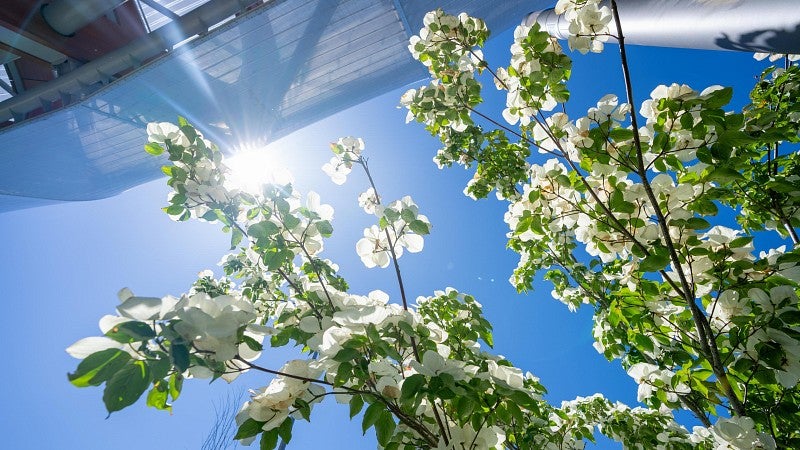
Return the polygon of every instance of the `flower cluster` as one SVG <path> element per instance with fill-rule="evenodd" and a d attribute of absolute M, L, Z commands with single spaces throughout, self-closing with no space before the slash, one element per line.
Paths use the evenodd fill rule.
<path fill-rule="evenodd" d="M 331 143 L 331 148 L 335 155 L 330 161 L 323 166 L 323 171 L 330 176 L 333 182 L 340 185 L 344 183 L 348 174 L 351 172 L 353 164 L 359 162 L 361 157 L 361 153 L 364 149 L 364 143 L 361 138 L 345 137 L 340 139 L 335 143 Z"/>
<path fill-rule="evenodd" d="M 563 15 L 569 22 L 568 35 L 568 42 L 570 49 L 578 51 L 583 54 L 590 52 L 598 53 L 602 52 L 605 43 L 608 39 L 610 34 L 609 25 L 612 19 L 611 9 L 607 6 L 600 7 L 600 0 L 559 0 L 555 7 L 555 13 Z"/>
<path fill-rule="evenodd" d="M 471 72 L 476 68 L 480 67 L 482 59 L 482 53 L 473 47 L 480 46 L 489 34 L 485 24 L 482 20 L 471 17 L 464 13 L 457 16 L 448 15 L 441 10 L 435 10 L 427 13 L 423 19 L 423 27 L 418 35 L 412 36 L 408 47 L 413 57 L 428 67 L 432 75 L 437 75 L 443 71 L 448 70 L 463 72 Z"/>
<path fill-rule="evenodd" d="M 761 61 L 767 58 L 771 62 L 775 62 L 786 57 L 788 61 L 792 62 L 800 60 L 800 54 L 786 54 L 776 53 L 762 52 L 758 52 L 753 55 L 755 60 Z"/>
<path fill-rule="evenodd" d="M 514 34 L 514 43 L 511 47 L 511 61 L 508 68 L 499 68 L 496 73 L 495 84 L 498 89 L 507 90 L 506 108 L 502 113 L 505 120 L 513 125 L 520 121 L 523 126 L 529 124 L 538 111 L 551 111 L 560 102 L 566 101 L 564 83 L 568 77 L 569 61 L 563 54 L 561 47 L 556 40 L 540 29 L 538 24 L 527 26 L 523 24 L 516 28 Z M 527 80 L 536 80 L 533 84 Z"/>
<path fill-rule="evenodd" d="M 653 396 L 658 392 L 663 392 L 666 402 L 675 403 L 678 401 L 678 394 L 687 394 L 691 392 L 689 386 L 681 382 L 673 383 L 674 374 L 671 370 L 661 369 L 655 365 L 647 363 L 636 363 L 629 368 L 627 372 L 639 385 L 637 396 L 639 401 L 643 401 Z"/>
<path fill-rule="evenodd" d="M 424 242 L 422 235 L 430 233 L 430 223 L 425 215 L 419 214 L 417 205 L 407 196 L 394 202 L 385 207 L 379 204 L 373 207 L 375 213 L 380 219 L 380 223 L 364 230 L 364 237 L 357 242 L 356 249 L 359 256 L 368 268 L 377 267 L 387 267 L 392 257 L 399 258 L 402 254 L 404 249 L 412 253 L 420 252 L 423 248 Z"/>
<path fill-rule="evenodd" d="M 411 113 L 445 144 L 434 159 L 440 168 L 455 165 L 477 168 L 464 193 L 478 199 L 494 189 L 508 202 L 509 247 L 520 253 L 520 262 L 510 281 L 520 290 L 531 289 L 540 269 L 553 285 L 552 295 L 573 310 L 586 303 L 595 307 L 595 347 L 609 359 L 620 358 L 640 385 L 639 398 L 655 408 L 687 408 L 708 426 L 690 436 L 684 432 L 667 446 L 665 438 L 626 441 L 655 448 L 728 446 L 711 435 L 708 414 L 724 404 L 735 417 L 751 416 L 756 423 L 752 430 L 772 429 L 784 444 L 795 438 L 796 418 L 784 414 L 776 423 L 760 419 L 774 414 L 774 405 L 797 409 L 793 396 L 800 376 L 796 287 L 800 281 L 797 250 L 774 249 L 756 256 L 755 232 L 770 230 L 798 245 L 800 157 L 782 143 L 800 141 L 797 123 L 800 79 L 800 67 L 788 60 L 785 68 L 766 68 L 751 95 L 752 102 L 739 114 L 723 109 L 732 97 L 732 89 L 714 85 L 700 91 L 678 84 L 656 86 L 638 109 L 612 94 L 605 95 L 583 116 L 571 121 L 565 112 L 544 115 L 570 96 L 565 85 L 572 64 L 554 40 L 535 25 L 516 28 L 509 67 L 496 70 L 493 83 L 508 94 L 502 117 L 520 128 L 485 131 L 477 126 L 447 127 L 447 109 L 421 119 L 415 94 L 404 99 Z M 615 11 L 594 0 L 559 0 L 555 10 L 570 22 L 569 47 L 582 53 L 601 50 Z M 534 148 L 554 158 L 546 161 L 526 161 Z M 729 448 L 762 446 L 749 437 Z M 444 83 L 442 75 L 432 72 L 435 83 Z M 740 227 L 727 219 L 735 217 Z"/>
<path fill-rule="evenodd" d="M 776 444 L 773 438 L 766 433 L 760 433 L 755 430 L 755 423 L 750 417 L 744 416 L 737 416 L 739 417 L 725 418 L 720 419 L 710 430 L 715 446 L 715 450 L 729 450 L 760 449 L 771 450 L 776 448 Z"/>
<path fill-rule="evenodd" d="M 368 214 L 374 214 L 377 207 L 381 204 L 380 199 L 376 193 L 374 188 L 371 187 L 366 191 L 360 194 L 358 198 L 358 203 L 361 208 Z"/>
<path fill-rule="evenodd" d="M 320 375 L 321 371 L 314 368 L 314 364 L 305 360 L 293 360 L 288 362 L 278 371 L 282 374 L 274 378 L 267 387 L 251 391 L 251 400 L 245 403 L 236 416 L 236 422 L 240 427 L 249 419 L 261 423 L 261 430 L 269 431 L 280 426 L 291 416 L 301 417 L 299 410 L 295 405 L 298 400 L 308 405 L 321 401 L 323 395 L 325 391 L 323 387 L 305 380 L 314 380 Z M 254 441 L 255 435 L 241 440 L 242 444 L 249 445 Z"/>
<path fill-rule="evenodd" d="M 364 295 L 351 294 L 335 263 L 320 257 L 325 239 L 332 234 L 333 210 L 313 191 L 304 198 L 288 184 L 264 184 L 257 193 L 225 187 L 226 167 L 220 152 L 187 123 L 150 125 L 148 153 L 168 152 L 173 164 L 164 168 L 173 191 L 166 213 L 181 220 L 193 217 L 219 222 L 230 235 L 234 253 L 223 258 L 224 280 L 203 271 L 189 292 L 179 298 L 138 297 L 123 289 L 116 315 L 99 321 L 104 336 L 79 340 L 67 352 L 83 360 L 68 379 L 78 387 L 106 385 L 103 400 L 110 413 L 131 405 L 149 389 L 147 405 L 169 410 L 186 378 L 221 377 L 229 381 L 250 368 L 277 375 L 267 386 L 254 391 L 237 416 L 237 439 L 246 444 L 260 436 L 262 448 L 274 449 L 279 439 L 289 441 L 294 419 L 310 420 L 313 405 L 329 395 L 349 405 L 351 418 L 362 412 L 362 429 L 374 428 L 380 448 L 466 449 L 533 448 L 581 448 L 598 431 L 630 448 L 683 449 L 736 449 L 790 447 L 797 441 L 797 389 L 800 378 L 799 250 L 780 247 L 754 255 L 753 232 L 774 229 L 798 242 L 800 156 L 779 151 L 778 142 L 798 140 L 796 102 L 800 71 L 796 66 L 765 71 L 743 115 L 724 111 L 732 90 L 713 86 L 699 93 L 684 85 L 658 86 L 638 110 L 608 94 L 574 122 L 564 112 L 542 115 L 567 99 L 571 62 L 555 41 L 535 25 L 516 29 L 510 65 L 493 73 L 496 86 L 508 91 L 504 119 L 520 128 L 486 131 L 471 121 L 482 89 L 474 73 L 488 68 L 479 49 L 488 33 L 482 20 L 435 11 L 425 16 L 425 28 L 411 40 L 411 53 L 427 67 L 434 79 L 428 86 L 407 92 L 400 102 L 445 145 L 435 160 L 441 165 L 478 166 L 465 192 L 477 199 L 495 189 L 508 202 L 509 247 L 521 254 L 512 282 L 521 290 L 531 288 L 539 268 L 553 285 L 553 296 L 575 309 L 586 303 L 595 309 L 595 348 L 610 359 L 619 358 L 638 385 L 638 400 L 650 406 L 631 408 L 596 395 L 550 405 L 537 378 L 483 348 L 493 346 L 492 329 L 476 299 L 450 288 L 409 304 L 404 288 L 395 300 L 379 289 Z M 355 164 L 364 169 L 372 186 L 358 197 L 359 205 L 378 220 L 355 246 L 366 267 L 396 265 L 399 284 L 403 287 L 398 260 L 403 251 L 420 251 L 431 224 L 409 197 L 384 205 L 371 177 L 360 138 L 343 138 L 331 146 L 335 155 L 323 170 L 342 185 Z M 583 52 L 601 50 L 612 12 L 594 0 L 560 0 L 556 9 L 570 20 L 570 47 Z M 272 348 L 293 344 L 310 357 L 291 361 L 276 370 L 256 365 L 267 335 Z M 688 408 L 704 425 L 689 432 L 673 420 L 672 409 Z M 742 229 L 716 217 L 721 208 L 730 208 Z M 555 158 L 528 163 L 533 146 Z"/>
<path fill-rule="evenodd" d="M 158 155 L 166 150 L 173 165 L 164 168 L 166 174 L 170 176 L 173 189 L 168 198 L 170 205 L 164 209 L 174 220 L 185 220 L 190 217 L 205 218 L 207 213 L 214 207 L 222 206 L 230 201 L 235 192 L 229 192 L 224 186 L 227 168 L 222 162 L 220 153 L 197 131 L 181 118 L 180 127 L 170 123 L 152 123 L 147 126 L 148 142 L 145 148 L 151 154 Z M 220 156 L 209 157 L 216 154 Z"/>
<path fill-rule="evenodd" d="M 238 354 L 239 340 L 239 331 L 254 321 L 256 317 L 252 303 L 240 298 L 230 295 L 223 295 L 213 298 L 205 293 L 199 293 L 190 296 L 186 296 L 176 303 L 172 313 L 166 317 L 179 319 L 174 328 L 186 341 L 191 343 L 200 353 L 208 352 L 213 359 L 222 362 L 232 359 Z"/>
<path fill-rule="evenodd" d="M 426 14 L 423 20 L 424 25 L 419 34 L 411 37 L 409 47 L 413 57 L 428 67 L 433 79 L 429 85 L 407 91 L 401 98 L 400 104 L 409 110 L 407 121 L 414 119 L 438 130 L 441 126 L 456 131 L 463 131 L 473 124 L 471 117 L 471 107 L 479 103 L 480 85 L 475 79 L 475 72 L 484 70 L 485 64 L 482 53 L 478 48 L 488 36 L 488 31 L 483 21 L 464 14 L 457 16 L 448 15 L 439 9 Z"/>

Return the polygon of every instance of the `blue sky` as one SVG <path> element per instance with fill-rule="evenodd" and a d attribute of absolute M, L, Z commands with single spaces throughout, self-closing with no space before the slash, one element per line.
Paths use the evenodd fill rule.
<path fill-rule="evenodd" d="M 104 314 L 113 313 L 118 289 L 128 286 L 138 295 L 157 296 L 185 293 L 199 270 L 213 268 L 227 249 L 227 237 L 214 225 L 194 222 L 174 223 L 161 210 L 168 191 L 163 180 L 154 181 L 109 199 L 10 212 L 0 215 L 3 267 L 0 278 L 6 311 L 0 329 L 6 361 L 1 386 L 3 447 L 17 449 L 198 448 L 214 420 L 213 404 L 223 402 L 227 392 L 240 393 L 269 383 L 261 374 L 247 374 L 231 385 L 196 380 L 187 384 L 171 415 L 145 407 L 143 401 L 106 419 L 101 389 L 71 387 L 65 376 L 78 365 L 63 349 L 82 337 L 99 334 L 96 321 Z M 357 207 L 356 197 L 368 186 L 364 175 L 353 172 L 345 186 L 335 186 L 319 169 L 330 158 L 328 143 L 343 135 L 363 136 L 370 165 L 384 201 L 411 195 L 434 225 L 421 254 L 406 254 L 400 261 L 407 289 L 413 297 L 451 286 L 477 297 L 495 328 L 495 350 L 541 378 L 553 403 L 600 391 L 612 399 L 635 405 L 636 385 L 616 363 L 607 363 L 592 347 L 590 310 L 573 313 L 549 296 L 550 288 L 542 283 L 529 295 L 518 295 L 507 282 L 518 256 L 505 249 L 504 204 L 493 199 L 474 202 L 460 193 L 472 173 L 459 169 L 439 171 L 431 160 L 438 145 L 419 124 L 404 124 L 405 111 L 396 108 L 401 89 L 354 107 L 274 143 L 295 178 L 299 191 L 315 190 L 335 208 L 334 237 L 326 243 L 324 255 L 337 262 L 355 293 L 383 289 L 399 300 L 392 270 L 365 269 L 355 252 L 355 243 L 373 220 Z M 636 98 L 641 102 L 658 83 L 680 82 L 701 90 L 711 84 L 734 86 L 734 106 L 743 106 L 755 76 L 765 67 L 749 54 L 633 47 L 629 51 Z M 361 437 L 360 422 L 347 420 L 347 408 L 328 400 L 314 410 L 311 424 L 297 424 L 291 448 L 373 449 L 376 444 L 373 436 Z M 616 45 L 609 45 L 603 55 L 576 56 L 569 113 L 576 118 L 605 93 L 623 93 Z M 511 33 L 506 31 L 492 40 L 485 52 L 493 67 L 507 64 Z M 483 112 L 499 118 L 505 97 L 488 84 Z M 286 350 L 264 354 L 261 365 L 278 368 L 290 356 Z M 598 448 L 616 448 L 605 443 Z"/>

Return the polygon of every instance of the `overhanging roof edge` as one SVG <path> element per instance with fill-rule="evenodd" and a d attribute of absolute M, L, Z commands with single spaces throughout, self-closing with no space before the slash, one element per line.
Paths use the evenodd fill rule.
<path fill-rule="evenodd" d="M 181 21 L 168 24 L 129 44 L 84 65 L 60 77 L 10 98 L 0 103 L 0 123 L 13 119 L 17 122 L 9 127 L 18 125 L 27 113 L 39 108 L 44 104 L 79 93 L 87 86 L 106 81 L 117 73 L 134 68 L 143 61 L 166 53 L 176 44 L 189 37 L 204 33 L 210 25 L 216 24 L 228 17 L 244 10 L 246 6 L 258 4 L 261 0 L 212 0 L 181 17 Z M 266 0 L 258 8 L 274 3 Z M 245 14 L 233 20 L 240 19 Z"/>

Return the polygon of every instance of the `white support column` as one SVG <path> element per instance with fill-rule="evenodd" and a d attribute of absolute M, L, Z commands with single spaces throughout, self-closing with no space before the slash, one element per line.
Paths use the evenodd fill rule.
<path fill-rule="evenodd" d="M 796 0 L 616 0 L 626 43 L 638 45 L 720 50 L 734 50 L 751 52 L 800 53 L 800 1 Z M 566 39 L 568 23 L 549 9 L 532 13 L 525 18 L 525 23 L 539 22 L 543 29 L 560 39 Z M 615 24 L 611 22 L 611 34 L 616 32 Z"/>

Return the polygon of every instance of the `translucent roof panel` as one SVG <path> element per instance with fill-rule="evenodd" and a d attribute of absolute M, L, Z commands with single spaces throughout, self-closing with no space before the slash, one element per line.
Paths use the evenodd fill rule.
<path fill-rule="evenodd" d="M 11 87 L 11 82 L 7 72 L 5 66 L 0 66 L 0 81 L 2 81 L 2 85 L 6 87 Z M 0 86 L 0 101 L 6 100 L 12 96 L 6 89 Z"/>
<path fill-rule="evenodd" d="M 0 165 L 0 211 L 25 207 L 25 200 L 5 201 L 8 195 L 62 201 L 95 199 L 110 196 L 161 175 L 159 159 L 149 157 L 141 150 L 146 138 L 145 125 L 151 121 L 175 121 L 178 114 L 185 117 L 225 149 L 243 144 L 267 143 L 332 114 L 393 89 L 426 78 L 424 67 L 412 59 L 407 49 L 409 33 L 403 23 L 418 31 L 425 11 L 439 6 L 450 12 L 464 11 L 486 19 L 493 31 L 515 26 L 529 12 L 552 2 L 511 1 L 488 2 L 484 0 L 431 2 L 414 0 L 276 0 L 248 12 L 110 84 L 77 103 L 0 131 L 6 164 Z"/>
<path fill-rule="evenodd" d="M 177 15 L 182 15 L 194 9 L 203 4 L 207 3 L 210 0 L 152 0 L 156 3 L 166 8 Z M 143 14 L 146 25 L 151 30 L 156 30 L 171 21 L 170 18 L 140 0 L 137 0 Z"/>

